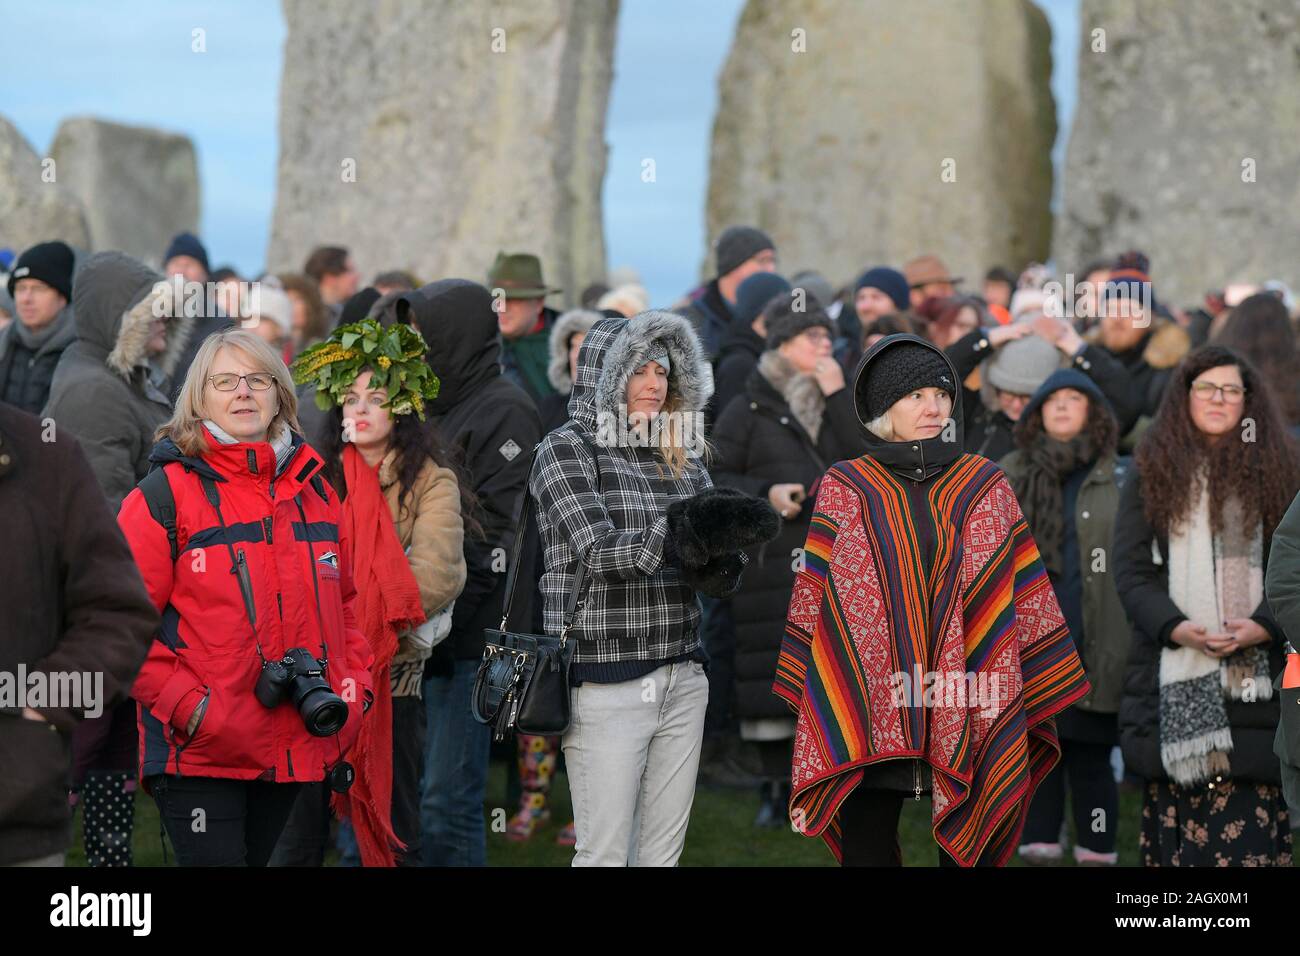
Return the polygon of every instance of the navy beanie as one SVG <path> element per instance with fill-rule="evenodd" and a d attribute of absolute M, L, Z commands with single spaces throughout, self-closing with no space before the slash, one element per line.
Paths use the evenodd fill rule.
<path fill-rule="evenodd" d="M 163 257 L 164 266 L 171 259 L 177 256 L 188 256 L 200 262 L 205 271 L 211 271 L 206 249 L 201 241 L 194 234 L 187 232 L 181 232 L 172 239 Z"/>
<path fill-rule="evenodd" d="M 868 287 L 876 288 L 888 295 L 899 312 L 906 310 L 910 304 L 910 293 L 908 281 L 901 272 L 888 267 L 873 267 L 862 274 L 855 285 L 855 294 L 863 288 Z"/>
<path fill-rule="evenodd" d="M 1072 368 L 1062 368 L 1052 373 L 1034 393 L 1021 414 L 1021 420 L 1028 420 L 1047 400 L 1053 393 L 1065 388 L 1071 388 L 1088 395 L 1094 408 L 1100 407 L 1113 416 L 1114 414 L 1112 406 L 1093 380 L 1079 370 Z"/>
<path fill-rule="evenodd" d="M 745 324 L 751 324 L 768 303 L 781 294 L 791 291 L 791 285 L 784 277 L 772 272 L 758 272 L 748 277 L 737 287 L 735 304 L 732 309 L 733 318 Z"/>
<path fill-rule="evenodd" d="M 34 245 L 23 252 L 16 262 L 7 282 L 8 293 L 13 296 L 17 281 L 26 278 L 37 279 L 52 287 L 71 302 L 75 256 L 71 248 L 63 241 L 51 241 Z"/>

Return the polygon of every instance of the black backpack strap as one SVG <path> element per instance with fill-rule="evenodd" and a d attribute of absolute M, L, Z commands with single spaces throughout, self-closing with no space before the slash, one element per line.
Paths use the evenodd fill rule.
<path fill-rule="evenodd" d="M 171 559 L 173 563 L 179 558 L 179 548 L 176 519 L 176 505 L 174 495 L 163 467 L 157 467 L 149 472 L 137 485 L 141 490 L 151 515 L 164 529 L 167 535 Z"/>

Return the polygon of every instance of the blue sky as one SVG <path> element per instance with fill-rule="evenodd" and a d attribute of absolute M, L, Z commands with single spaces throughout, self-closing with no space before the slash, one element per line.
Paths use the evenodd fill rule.
<path fill-rule="evenodd" d="M 0 57 L 5 95 L 0 108 L 42 156 L 62 119 L 80 114 L 183 132 L 196 143 L 202 192 L 202 233 L 214 264 L 230 264 L 249 276 L 262 269 L 276 189 L 278 91 L 285 29 L 279 3 L 268 0 L 138 0 L 110 3 L 98 0 L 0 0 Z M 622 0 L 606 138 L 610 146 L 604 200 L 608 265 L 638 268 L 656 304 L 666 304 L 694 284 L 705 247 L 704 218 L 709 143 L 716 100 L 716 78 L 724 62 L 744 0 Z M 1053 23 L 1054 88 L 1060 127 L 1056 150 L 1058 171 L 1074 97 L 1079 0 L 1038 0 Z M 656 190 L 641 189 L 641 160 L 656 159 Z M 206 53 L 192 52 L 192 30 L 203 28 Z"/>

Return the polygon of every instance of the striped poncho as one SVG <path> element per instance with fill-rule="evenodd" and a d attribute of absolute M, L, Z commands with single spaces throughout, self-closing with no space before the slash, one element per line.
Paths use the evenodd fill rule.
<path fill-rule="evenodd" d="M 997 465 L 969 453 L 958 458 L 932 483 L 927 496 L 939 543 L 927 575 L 904 488 L 892 473 L 869 456 L 838 463 L 822 478 L 800 572 L 794 585 L 774 689 L 798 715 L 792 773 L 791 819 L 806 836 L 821 836 L 840 860 L 838 806 L 863 777 L 863 767 L 896 758 L 924 758 L 933 770 L 932 822 L 935 839 L 960 865 L 1007 862 L 1017 847 L 1033 792 L 1060 757 L 1053 716 L 1087 693 L 1089 686 L 1040 556 L 1010 485 Z"/>

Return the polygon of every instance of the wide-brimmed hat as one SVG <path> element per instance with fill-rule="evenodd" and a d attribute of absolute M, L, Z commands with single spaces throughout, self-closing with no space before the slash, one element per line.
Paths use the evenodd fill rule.
<path fill-rule="evenodd" d="M 540 260 L 537 256 L 526 253 L 507 254 L 499 251 L 488 275 L 488 285 L 491 290 L 502 289 L 506 299 L 533 298 L 542 298 L 548 295 L 559 293 L 560 289 L 547 288 L 543 278 Z"/>
<path fill-rule="evenodd" d="M 905 265 L 903 271 L 910 288 L 915 289 L 931 283 L 947 282 L 955 285 L 963 281 L 963 277 L 954 277 L 949 274 L 949 270 L 939 257 L 931 255 L 924 255 L 912 260 Z"/>

